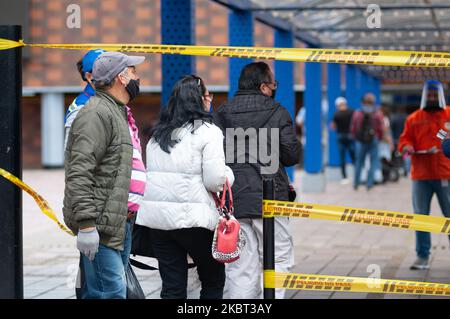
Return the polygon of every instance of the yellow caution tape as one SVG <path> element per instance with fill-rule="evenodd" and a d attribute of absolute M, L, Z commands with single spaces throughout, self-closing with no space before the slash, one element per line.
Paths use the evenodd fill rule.
<path fill-rule="evenodd" d="M 99 48 L 110 51 L 131 52 L 158 54 L 171 54 L 236 58 L 247 58 L 258 59 L 281 60 L 303 62 L 312 62 L 390 66 L 429 67 L 437 67 L 442 68 L 450 67 L 450 52 L 406 51 L 384 50 L 358 50 L 332 49 L 290 48 L 250 47 L 212 46 L 178 45 L 146 44 L 105 44 L 101 43 L 89 44 L 27 44 L 22 41 L 15 41 L 0 39 L 0 50 L 8 49 L 23 46 L 46 48 L 78 50 L 89 50 Z"/>
<path fill-rule="evenodd" d="M 341 292 L 393 293 L 396 294 L 412 294 L 423 295 L 450 296 L 450 285 L 446 284 L 382 279 L 335 276 L 286 273 L 277 273 L 272 270 L 264 270 L 264 284 L 266 288 L 278 288 L 304 290 Z M 59 221 L 55 213 L 46 200 L 29 186 L 10 173 L 0 168 L 0 175 L 22 189 L 32 196 L 40 208 L 42 212 L 54 221 L 58 225 L 60 229 L 73 236 L 74 234 L 61 223 Z M 265 206 L 271 202 L 280 203 L 293 203 L 288 202 L 270 201 L 265 201 Z"/>
<path fill-rule="evenodd" d="M 347 222 L 381 226 L 429 232 L 438 233 L 450 234 L 450 218 L 439 217 L 416 214 L 412 214 L 380 210 L 366 209 L 338 206 L 288 202 L 289 201 L 263 200 L 263 218 L 280 217 L 288 217 L 309 218 Z"/>
<path fill-rule="evenodd" d="M 288 273 L 278 273 L 272 270 L 264 270 L 264 282 L 265 288 L 276 288 L 300 290 L 326 291 L 333 292 L 349 292 L 372 293 L 406 294 L 421 295 L 446 296 L 450 296 L 450 284 L 396 280 L 392 280 L 372 278 L 348 277 L 338 276 L 302 274 Z"/>
<path fill-rule="evenodd" d="M 0 176 L 2 176 L 6 179 L 13 183 L 20 188 L 25 191 L 32 196 L 38 205 L 42 212 L 56 223 L 60 229 L 73 236 L 74 236 L 73 232 L 66 228 L 58 219 L 55 213 L 46 200 L 29 186 L 13 175 L 5 170 L 0 168 Z"/>

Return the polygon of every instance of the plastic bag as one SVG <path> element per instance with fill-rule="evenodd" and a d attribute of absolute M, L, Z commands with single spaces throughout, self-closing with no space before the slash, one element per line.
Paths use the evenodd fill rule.
<path fill-rule="evenodd" d="M 135 274 L 130 263 L 129 262 L 128 266 L 125 271 L 126 275 L 127 289 L 127 299 L 145 299 L 145 295 Z"/>

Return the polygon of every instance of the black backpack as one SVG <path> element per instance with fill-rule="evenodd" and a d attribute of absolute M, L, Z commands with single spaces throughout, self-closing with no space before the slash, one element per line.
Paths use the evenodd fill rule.
<path fill-rule="evenodd" d="M 373 117 L 371 113 L 363 112 L 363 119 L 361 127 L 359 129 L 356 134 L 356 139 L 361 142 L 364 143 L 370 143 L 374 140 L 375 136 L 375 131 Z"/>

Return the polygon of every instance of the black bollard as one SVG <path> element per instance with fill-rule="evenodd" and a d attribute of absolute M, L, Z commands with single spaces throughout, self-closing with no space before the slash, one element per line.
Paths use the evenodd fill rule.
<path fill-rule="evenodd" d="M 0 85 L 1 89 L 0 100 L 0 167 L 10 172 L 16 176 L 22 179 L 21 136 L 21 106 L 22 92 L 21 47 L 0 51 Z M 22 240 L 22 191 L 17 187 L 2 177 L 0 177 L 0 299 L 23 299 L 23 263 Z M 0 38 L 3 38 L 16 41 L 21 39 L 21 26 L 0 26 Z"/>
<path fill-rule="evenodd" d="M 275 249 L 274 226 L 274 218 L 263 218 L 263 266 L 264 270 L 271 270 L 275 271 Z M 274 200 L 274 179 L 264 179 L 263 182 L 263 199 Z M 264 299 L 275 299 L 275 289 L 271 288 L 264 288 Z"/>

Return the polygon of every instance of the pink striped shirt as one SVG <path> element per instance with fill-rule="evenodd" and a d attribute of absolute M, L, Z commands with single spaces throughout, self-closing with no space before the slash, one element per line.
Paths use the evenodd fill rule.
<path fill-rule="evenodd" d="M 138 134 L 138 130 L 130 109 L 127 105 L 127 108 L 128 121 L 133 148 L 132 167 L 132 172 L 131 176 L 129 196 L 128 201 L 128 211 L 138 212 L 140 206 L 140 202 L 144 194 L 146 181 L 146 171 L 145 166 L 142 159 L 142 151 Z"/>

